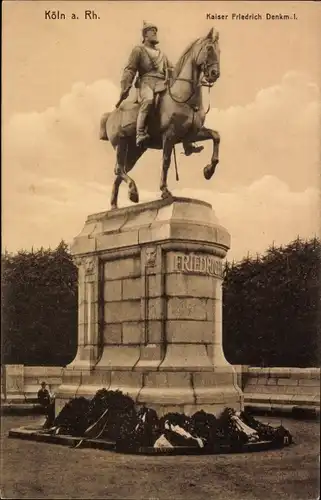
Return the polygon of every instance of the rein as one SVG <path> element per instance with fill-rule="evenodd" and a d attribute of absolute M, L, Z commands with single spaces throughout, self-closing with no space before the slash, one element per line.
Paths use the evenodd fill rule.
<path fill-rule="evenodd" d="M 171 91 L 171 86 L 169 83 L 167 87 L 170 96 L 173 101 L 179 104 L 187 104 L 194 96 L 195 95 L 197 86 L 206 87 L 208 88 L 208 95 L 210 98 L 210 91 L 214 84 L 212 83 L 202 82 L 194 87 L 194 82 L 192 79 L 180 78 L 176 78 L 175 81 L 182 81 L 190 83 L 193 87 L 191 95 L 185 100 L 180 101 L 174 97 Z M 209 99 L 209 104 L 207 109 L 205 113 L 207 115 L 210 110 L 210 101 Z"/>
<path fill-rule="evenodd" d="M 214 84 L 215 83 L 210 83 L 202 81 L 194 86 L 194 80 L 190 79 L 177 77 L 171 85 L 168 81 L 168 83 L 167 88 L 170 96 L 173 101 L 179 104 L 187 104 L 194 96 L 196 92 L 197 87 L 199 86 L 208 88 L 208 94 L 210 98 L 210 90 Z M 180 101 L 174 97 L 171 91 L 171 86 L 177 81 L 182 81 L 190 83 L 192 86 L 192 91 L 190 96 L 185 100 Z M 209 104 L 206 112 L 205 113 L 207 115 L 210 110 L 210 101 L 209 99 Z M 195 59 L 197 60 L 202 49 L 202 47 L 201 47 Z"/>

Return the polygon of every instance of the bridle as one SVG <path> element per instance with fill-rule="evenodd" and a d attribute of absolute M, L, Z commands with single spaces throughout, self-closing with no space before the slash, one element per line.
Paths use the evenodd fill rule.
<path fill-rule="evenodd" d="M 170 96 L 173 101 L 179 104 L 187 104 L 195 95 L 196 91 L 198 87 L 208 87 L 208 96 L 210 96 L 210 91 L 214 84 L 214 82 L 210 83 L 203 79 L 194 85 L 194 80 L 186 78 L 176 77 L 173 83 L 167 82 L 167 88 Z M 182 81 L 190 83 L 192 86 L 192 91 L 190 95 L 187 99 L 183 100 L 179 100 L 174 97 L 171 91 L 171 86 L 177 81 Z M 206 59 L 202 65 L 202 73 L 205 73 L 209 65 Z M 200 54 L 204 47 L 202 46 L 199 50 L 195 59 L 196 62 Z M 205 113 L 207 115 L 210 110 L 210 100 L 209 102 L 208 108 Z"/>

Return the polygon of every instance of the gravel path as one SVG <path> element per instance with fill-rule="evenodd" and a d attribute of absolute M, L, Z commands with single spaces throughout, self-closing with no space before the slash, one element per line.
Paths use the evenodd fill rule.
<path fill-rule="evenodd" d="M 21 417 L 7 416 L 2 418 L 2 462 L 1 466 L 2 498 L 99 499 L 103 499 L 194 500 L 228 500 L 281 499 L 314 500 L 319 497 L 319 423 L 312 421 L 298 421 L 285 419 L 281 422 L 294 436 L 295 444 L 286 449 L 246 454 L 203 456 L 134 456 L 117 454 L 112 452 L 89 449 L 72 449 L 61 446 L 7 438 L 9 429 L 23 425 L 30 425 L 38 420 L 40 416 L 27 416 Z M 279 425 L 280 419 L 272 418 L 259 418 L 263 421 Z"/>

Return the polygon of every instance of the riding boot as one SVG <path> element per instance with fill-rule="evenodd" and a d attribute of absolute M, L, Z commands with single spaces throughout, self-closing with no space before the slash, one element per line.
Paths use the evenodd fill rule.
<path fill-rule="evenodd" d="M 184 150 L 184 154 L 187 156 L 189 156 L 194 153 L 198 153 L 202 151 L 205 148 L 202 146 L 195 146 L 194 144 L 190 143 L 185 143 L 184 145 L 183 143 Z"/>
<path fill-rule="evenodd" d="M 140 145 L 150 137 L 146 131 L 146 125 L 145 127 L 147 117 L 148 115 L 148 109 L 140 109 L 137 120 L 136 146 Z"/>

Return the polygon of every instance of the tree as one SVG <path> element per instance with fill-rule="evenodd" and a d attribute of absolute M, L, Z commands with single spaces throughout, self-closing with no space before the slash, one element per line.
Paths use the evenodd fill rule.
<path fill-rule="evenodd" d="M 320 335 L 320 241 L 316 238 L 304 241 L 299 238 L 284 247 L 270 247 L 262 257 L 248 258 L 237 264 L 227 266 L 223 288 L 223 344 L 227 358 L 231 363 L 270 366 L 319 366 L 318 342 Z"/>
<path fill-rule="evenodd" d="M 62 241 L 55 250 L 22 251 L 13 256 L 7 252 L 2 257 L 2 333 L 2 363 L 19 363 L 29 365 L 64 365 L 71 361 L 75 355 L 77 343 L 77 269 L 73 263 L 66 243 Z"/>

